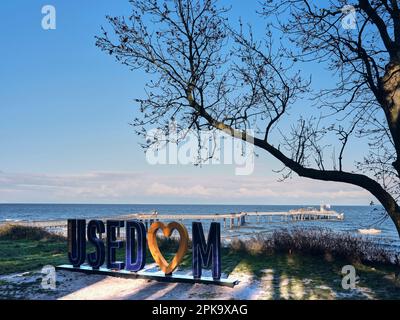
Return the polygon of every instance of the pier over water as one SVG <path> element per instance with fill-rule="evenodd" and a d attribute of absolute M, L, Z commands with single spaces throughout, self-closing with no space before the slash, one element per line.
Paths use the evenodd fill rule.
<path fill-rule="evenodd" d="M 240 227 L 244 225 L 248 222 L 288 222 L 320 220 L 333 221 L 344 221 L 344 214 L 333 211 L 309 210 L 292 210 L 287 212 L 245 212 L 221 214 L 143 214 L 139 213 L 135 214 L 131 214 L 120 217 L 126 219 L 137 219 L 149 224 L 155 221 L 177 221 L 184 222 L 184 220 L 200 221 L 205 220 L 223 223 L 224 228 L 230 227 L 228 228 Z"/>
<path fill-rule="evenodd" d="M 154 221 L 159 221 L 166 222 L 175 221 L 183 223 L 190 223 L 191 221 L 220 222 L 223 229 L 230 229 L 243 227 L 247 224 L 272 223 L 282 223 L 308 221 L 324 221 L 331 222 L 344 220 L 344 214 L 329 210 L 305 209 L 298 209 L 294 210 L 277 212 L 247 212 L 212 214 L 169 214 L 147 213 L 136 213 L 107 217 L 102 217 L 96 218 L 105 222 L 108 220 L 138 220 L 143 222 L 147 229 Z M 25 221 L 13 222 L 13 224 L 31 226 L 44 227 L 50 231 L 54 231 L 62 233 L 66 233 L 67 221 L 65 220 L 51 221 Z"/>

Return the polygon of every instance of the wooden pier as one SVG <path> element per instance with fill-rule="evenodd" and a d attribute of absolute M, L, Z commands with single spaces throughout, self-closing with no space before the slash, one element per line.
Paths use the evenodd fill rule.
<path fill-rule="evenodd" d="M 131 214 L 118 218 L 132 219 L 136 219 L 141 221 L 148 225 L 155 221 L 178 221 L 183 223 L 185 220 L 198 221 L 202 221 L 207 220 L 213 222 L 222 222 L 224 228 L 231 228 L 244 226 L 246 223 L 251 222 L 257 223 L 264 222 L 270 223 L 277 222 L 293 222 L 321 220 L 330 221 L 344 221 L 344 214 L 333 211 L 325 211 L 311 210 L 309 211 L 270 212 L 245 212 L 222 214 L 143 214 Z"/>
<path fill-rule="evenodd" d="M 102 217 L 96 218 L 102 220 L 123 220 L 136 219 L 141 221 L 145 224 L 147 228 L 155 221 L 163 221 L 167 222 L 172 221 L 183 222 L 199 221 L 220 222 L 224 228 L 232 229 L 242 227 L 249 223 L 255 224 L 262 223 L 285 223 L 307 221 L 344 221 L 344 214 L 333 211 L 308 210 L 302 211 L 292 210 L 287 212 L 245 212 L 221 214 L 161 214 L 137 213 L 116 216 L 106 217 Z M 13 224 L 31 226 L 44 227 L 50 231 L 56 231 L 61 228 L 65 234 L 67 223 L 65 219 L 60 221 L 55 221 L 13 222 Z"/>

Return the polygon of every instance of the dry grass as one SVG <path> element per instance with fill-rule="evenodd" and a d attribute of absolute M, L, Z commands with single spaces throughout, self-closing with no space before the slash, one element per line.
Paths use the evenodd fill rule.
<path fill-rule="evenodd" d="M 249 240 L 234 240 L 230 245 L 230 250 L 237 252 L 245 252 L 254 255 L 259 255 L 277 253 L 294 253 L 307 254 L 315 256 L 330 256 L 356 262 L 363 262 L 378 263 L 394 265 L 400 265 L 400 254 L 387 249 L 367 239 L 346 233 L 339 233 L 333 232 L 327 229 L 317 228 L 309 229 L 299 228 L 295 228 L 290 230 L 284 229 L 275 231 L 271 234 L 265 235 L 259 235 Z"/>
<path fill-rule="evenodd" d="M 31 226 L 25 226 L 14 224 L 5 224 L 0 226 L 0 240 L 42 240 L 46 241 L 65 240 L 65 238 L 60 235 L 54 234 L 47 231 L 44 228 Z"/>

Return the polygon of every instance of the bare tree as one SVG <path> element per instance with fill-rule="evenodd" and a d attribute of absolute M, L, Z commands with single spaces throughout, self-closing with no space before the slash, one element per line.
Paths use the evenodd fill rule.
<path fill-rule="evenodd" d="M 259 14 L 266 18 L 266 34 L 261 40 L 257 39 L 250 26 L 239 24 L 238 28 L 232 28 L 227 18 L 228 8 L 220 7 L 217 0 L 131 0 L 132 14 L 128 17 L 107 17 L 113 32 L 103 29 L 95 44 L 133 70 L 142 69 L 153 76 L 146 86 L 147 98 L 137 99 L 143 116 L 133 122 L 139 134 L 145 134 L 147 127 L 156 126 L 168 129 L 168 120 L 175 119 L 180 127 L 200 130 L 213 128 L 243 140 L 250 141 L 282 162 L 284 179 L 294 173 L 300 176 L 318 180 L 342 182 L 358 186 L 367 190 L 379 200 L 393 221 L 400 235 L 399 181 L 400 169 L 400 15 L 397 0 L 384 1 L 354 0 L 352 4 L 357 13 L 356 30 L 342 28 L 344 1 L 338 0 L 323 4 L 304 0 L 266 1 L 261 5 Z M 338 80 L 334 87 L 315 92 L 300 71 L 293 71 L 297 64 L 307 62 L 327 64 Z M 369 151 L 356 164 L 358 169 L 346 171 L 344 161 L 345 149 L 351 139 L 369 140 Z M 294 121 L 288 117 L 288 111 L 311 94 L 314 106 L 325 112 L 322 117 L 300 118 Z M 329 135 L 336 137 L 338 154 L 323 140 Z M 293 121 L 291 132 L 283 132 L 281 124 Z M 254 136 L 248 137 L 247 128 L 255 129 Z M 332 167 L 326 163 L 328 155 L 334 159 Z M 276 43 L 276 33 L 280 33 L 282 39 Z"/>

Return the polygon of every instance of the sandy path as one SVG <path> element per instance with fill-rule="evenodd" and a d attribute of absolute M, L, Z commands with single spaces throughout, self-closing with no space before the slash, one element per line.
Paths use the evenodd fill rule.
<path fill-rule="evenodd" d="M 143 279 L 130 279 L 98 275 L 88 275 L 76 272 L 62 271 L 57 271 L 56 276 L 56 286 L 55 290 L 43 290 L 41 286 L 41 280 L 43 275 L 37 272 L 29 273 L 16 274 L 0 277 L 0 292 L 0 297 L 5 298 L 44 299 L 83 300 L 87 299 L 114 300 L 146 300 L 165 299 L 169 300 L 188 299 L 257 299 L 257 289 L 251 279 L 245 275 L 240 275 L 231 274 L 235 279 L 239 279 L 240 283 L 234 288 L 214 285 L 177 283 L 166 283 Z"/>

